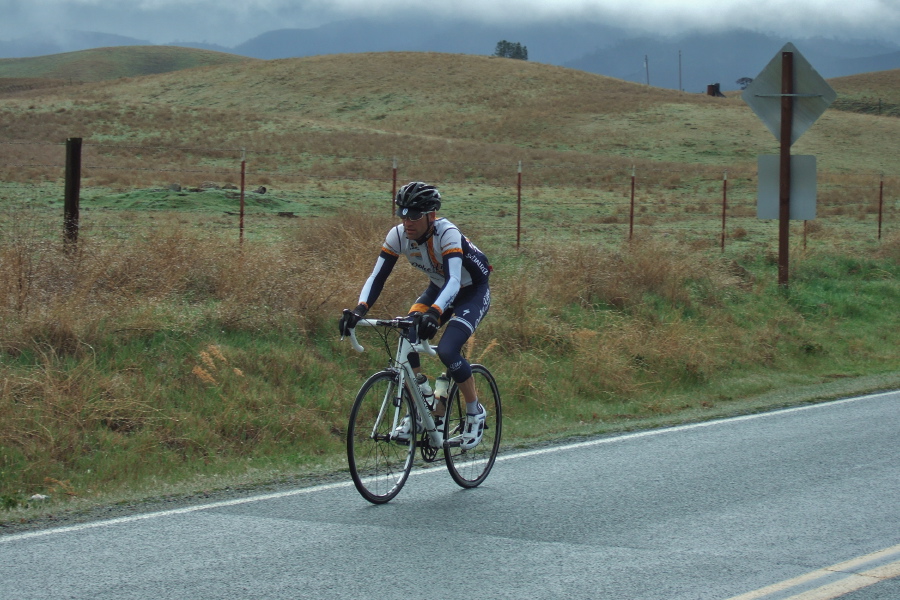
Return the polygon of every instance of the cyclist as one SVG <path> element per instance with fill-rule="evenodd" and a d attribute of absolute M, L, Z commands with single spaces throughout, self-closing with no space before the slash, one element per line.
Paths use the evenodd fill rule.
<path fill-rule="evenodd" d="M 395 197 L 396 214 L 402 221 L 388 232 L 375 266 L 361 292 L 358 305 L 351 311 L 345 310 L 339 322 L 341 336 L 347 335 L 374 304 L 399 257 L 403 254 L 412 265 L 429 276 L 430 283 L 411 308 L 408 315 L 413 317 L 417 338 L 424 341 L 433 339 L 441 326 L 447 325 L 436 350 L 448 373 L 457 384 L 466 402 L 466 422 L 461 440 L 461 448 L 468 449 L 475 447 L 482 439 L 486 411 L 478 401 L 470 364 L 461 354 L 462 347 L 474 331 L 490 307 L 489 277 L 492 269 L 485 255 L 449 221 L 435 216 L 441 205 L 440 193 L 434 186 L 421 182 L 410 182 L 400 189 Z M 407 442 L 410 438 L 412 428 L 408 415 L 395 430 L 394 437 Z M 439 430 L 443 427 L 444 405 L 435 407 L 434 417 Z M 410 353 L 409 361 L 415 372 L 419 374 L 420 364 L 418 353 Z"/>

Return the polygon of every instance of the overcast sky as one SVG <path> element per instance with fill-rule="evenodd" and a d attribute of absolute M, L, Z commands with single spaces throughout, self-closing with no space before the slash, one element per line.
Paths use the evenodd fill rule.
<path fill-rule="evenodd" d="M 688 29 L 710 30 L 740 27 L 776 34 L 807 37 L 815 35 L 877 39 L 900 44 L 900 0 L 453 0 L 437 3 L 433 0 L 0 0 L 0 40 L 10 40 L 24 37 L 36 31 L 82 30 L 118 34 L 158 43 L 182 41 L 207 42 L 232 47 L 266 31 L 285 28 L 307 28 L 350 17 L 386 17 L 399 11 L 420 10 L 446 17 L 464 17 L 499 23 L 511 21 L 541 21 L 560 18 L 597 21 L 620 26 L 636 27 L 652 33 L 675 34 Z"/>

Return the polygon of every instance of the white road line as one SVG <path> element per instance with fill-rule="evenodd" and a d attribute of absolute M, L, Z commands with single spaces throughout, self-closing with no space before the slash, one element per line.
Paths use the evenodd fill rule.
<path fill-rule="evenodd" d="M 154 512 L 87 523 L 76 525 L 29 532 L 7 536 L 0 536 L 0 544 L 20 540 L 57 534 L 73 532 L 107 526 L 190 513 L 210 509 L 232 506 L 305 494 L 348 486 L 353 484 L 349 481 L 339 483 L 323 485 L 313 487 L 242 498 L 162 511 Z"/>
<path fill-rule="evenodd" d="M 185 514 L 200 511 L 307 494 L 350 486 L 352 482 L 349 481 L 287 491 L 198 505 L 177 509 L 147 513 L 106 520 L 16 534 L 5 536 L 0 535 L 0 544 L 35 538 L 157 518 Z M 875 394 L 772 411 L 662 428 L 615 436 L 589 441 L 497 456 L 497 461 L 504 461 L 530 457 L 538 455 L 576 449 L 687 430 L 762 418 L 875 398 L 893 394 L 897 392 L 885 392 Z M 436 473 L 438 469 L 416 469 L 410 476 Z"/>
<path fill-rule="evenodd" d="M 498 456 L 497 461 L 509 460 L 611 443 L 644 437 L 653 436 L 737 422 L 764 418 L 825 407 L 872 399 L 898 393 L 894 391 L 850 398 L 770 411 L 687 424 L 642 431 L 629 434 L 617 435 L 578 443 L 520 452 L 507 455 Z"/>

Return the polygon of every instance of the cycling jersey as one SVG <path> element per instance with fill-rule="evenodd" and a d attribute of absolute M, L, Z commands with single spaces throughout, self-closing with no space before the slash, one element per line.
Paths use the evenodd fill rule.
<path fill-rule="evenodd" d="M 431 305 L 443 313 L 452 303 L 460 289 L 469 286 L 486 284 L 492 269 L 485 255 L 448 220 L 442 218 L 435 220 L 432 234 L 420 244 L 406 237 L 404 225 L 400 223 L 388 232 L 375 266 L 360 295 L 359 302 L 371 308 L 380 294 L 387 279 L 400 255 L 404 255 L 412 265 L 427 274 L 432 284 L 441 290 Z M 430 306 L 416 305 L 413 310 L 426 311 Z"/>

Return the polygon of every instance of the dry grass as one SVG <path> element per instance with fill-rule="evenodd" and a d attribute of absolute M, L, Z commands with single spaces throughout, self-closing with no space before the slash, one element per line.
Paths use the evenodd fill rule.
<path fill-rule="evenodd" d="M 173 217 L 144 230 L 142 236 L 125 240 L 90 238 L 82 240 L 75 254 L 67 253 L 60 244 L 24 239 L 7 241 L 0 249 L 0 313 L 16 317 L 3 320 L 5 327 L 16 321 L 33 333 L 4 331 L 3 339 L 34 338 L 39 327 L 64 322 L 67 330 L 88 333 L 99 320 L 128 321 L 146 318 L 157 307 L 179 297 L 198 307 L 214 301 L 217 315 L 225 324 L 235 323 L 245 327 L 258 327 L 289 319 L 304 329 L 315 328 L 323 314 L 332 314 L 336 299 L 352 297 L 371 269 L 389 222 L 347 212 L 316 227 L 297 228 L 292 238 L 277 244 L 239 244 L 220 238 L 192 235 Z M 409 290 L 401 288 L 386 294 L 387 302 Z M 360 243 L 367 243 L 370 253 L 360 253 Z M 163 326 L 161 321 L 144 326 Z"/>
<path fill-rule="evenodd" d="M 730 295 L 742 293 L 751 284 L 749 272 L 737 273 L 733 264 L 705 259 L 703 255 L 677 243 L 648 237 L 625 244 L 618 250 L 584 244 L 550 246 L 539 252 L 527 252 L 521 274 L 513 274 L 495 295 L 502 325 L 494 325 L 493 331 L 515 347 L 529 348 L 535 345 L 573 355 L 574 372 L 570 381 L 581 393 L 598 392 L 616 397 L 635 394 L 643 386 L 681 379 L 704 380 L 721 364 L 720 345 L 735 333 L 722 322 L 715 328 L 703 325 L 711 309 L 723 306 Z M 579 314 L 572 311 L 577 306 L 584 312 Z"/>

